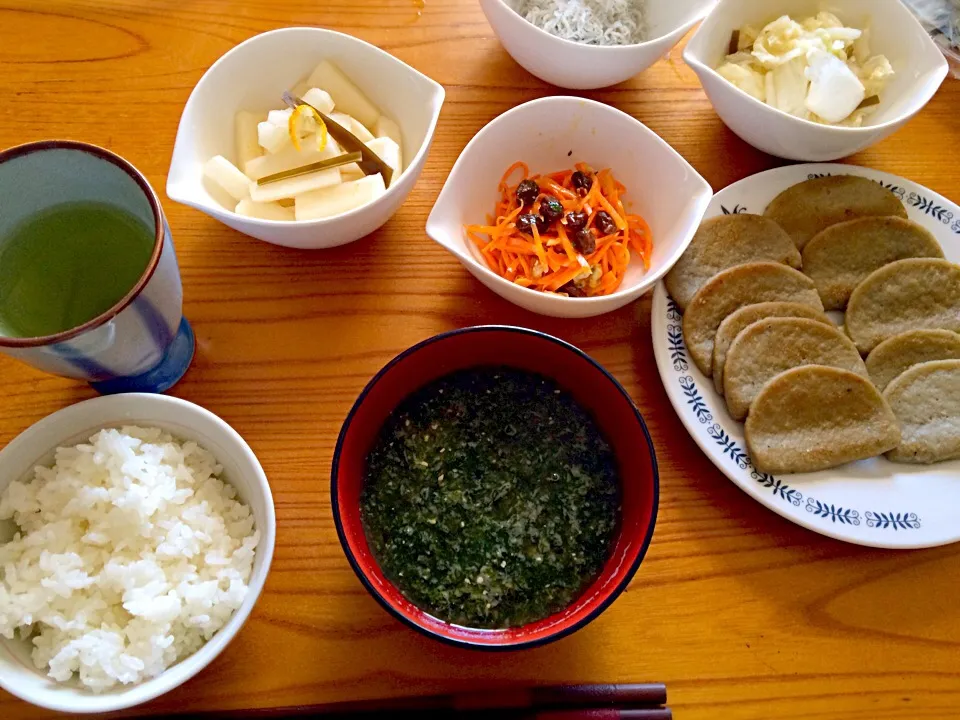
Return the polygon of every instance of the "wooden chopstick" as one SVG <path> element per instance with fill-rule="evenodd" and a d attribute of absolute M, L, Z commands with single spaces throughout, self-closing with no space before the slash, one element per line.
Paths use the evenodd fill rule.
<path fill-rule="evenodd" d="M 586 684 L 534 687 L 515 690 L 492 690 L 448 696 L 448 706 L 461 710 L 513 708 L 561 708 L 617 706 L 659 706 L 667 703 L 667 687 L 661 683 L 643 684 Z"/>
<path fill-rule="evenodd" d="M 536 688 L 530 689 L 534 707 L 567 706 L 586 707 L 601 707 L 605 705 L 638 706 L 652 706 L 665 705 L 667 700 L 666 686 L 660 682 L 649 684 L 590 684 Z"/>
<path fill-rule="evenodd" d="M 503 720 L 672 720 L 672 712 L 665 706 L 667 697 L 666 686 L 661 683 L 645 684 L 591 684 L 492 689 L 486 691 L 341 703 L 326 705 L 275 708 L 225 713 L 211 712 L 171 715 L 167 717 L 213 720 L 241 718 L 270 719 L 316 717 L 326 720 L 357 720 L 368 718 L 378 720 L 388 715 L 393 720 L 485 720 L 494 714 Z"/>
<path fill-rule="evenodd" d="M 673 720 L 672 711 L 668 708 L 576 708 L 578 709 L 542 711 L 537 712 L 531 716 L 533 720 Z"/>

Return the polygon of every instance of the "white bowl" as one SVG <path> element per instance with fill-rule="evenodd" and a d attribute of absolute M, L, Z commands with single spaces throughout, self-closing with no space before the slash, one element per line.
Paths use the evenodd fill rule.
<path fill-rule="evenodd" d="M 252 237 L 282 246 L 313 249 L 339 246 L 364 237 L 384 224 L 397 211 L 417 182 L 429 151 L 445 93 L 441 85 L 375 46 L 345 34 L 319 28 L 293 27 L 260 34 L 236 46 L 216 61 L 201 78 L 187 102 L 181 118 L 167 182 L 167 194 L 172 200 L 191 206 Z M 202 165 L 211 157 L 219 154 L 231 159 L 235 157 L 234 118 L 238 110 L 264 111 L 283 107 L 281 93 L 303 79 L 325 58 L 335 62 L 368 96 L 374 104 L 401 127 L 405 171 L 382 197 L 365 206 L 333 218 L 291 222 L 254 219 L 236 214 L 218 201 L 203 180 Z"/>
<path fill-rule="evenodd" d="M 707 95 L 721 119 L 734 133 L 753 146 L 772 155 L 794 160 L 820 162 L 849 156 L 891 135 L 922 109 L 933 96 L 946 76 L 948 67 L 943 55 L 908 9 L 898 0 L 723 0 L 718 4 L 693 35 L 683 52 L 684 60 L 697 74 Z M 872 53 L 886 55 L 896 73 L 881 97 L 881 104 L 860 128 L 833 127 L 798 118 L 759 101 L 724 79 L 714 70 L 724 59 L 733 31 L 745 24 L 760 26 L 786 13 L 798 20 L 814 15 L 821 10 L 833 12 L 846 24 L 861 28 L 870 25 Z"/>
<path fill-rule="evenodd" d="M 491 290 L 520 307 L 548 316 L 578 318 L 595 316 L 620 308 L 644 294 L 674 265 L 690 242 L 713 194 L 709 184 L 668 144 L 636 119 L 610 106 L 589 100 L 563 96 L 545 98 L 522 104 L 492 120 L 468 144 L 458 158 L 427 220 L 426 234 L 454 254 L 471 273 Z M 654 252 L 647 272 L 639 258 L 632 259 L 621 288 L 607 297 L 571 298 L 524 288 L 490 270 L 475 245 L 465 236 L 464 225 L 482 223 L 496 206 L 499 182 L 505 170 L 519 159 L 527 163 L 534 174 L 570 169 L 577 162 L 585 162 L 596 170 L 611 168 L 616 178 L 626 186 L 625 205 L 645 218 L 652 230 Z"/>
<path fill-rule="evenodd" d="M 67 407 L 34 424 L 9 443 L 0 453 L 0 493 L 14 480 L 28 477 L 35 465 L 52 463 L 54 449 L 85 441 L 101 428 L 133 424 L 163 428 L 181 440 L 193 440 L 212 453 L 224 468 L 224 477 L 252 509 L 260 536 L 248 593 L 243 603 L 224 627 L 199 650 L 153 679 L 96 694 L 75 683 L 57 683 L 32 664 L 29 642 L 0 638 L 0 687 L 23 700 L 39 706 L 71 714 L 108 712 L 131 707 L 150 700 L 177 687 L 198 673 L 219 655 L 244 624 L 259 597 L 268 573 L 273 555 L 276 526 L 271 490 L 259 462 L 245 441 L 224 421 L 201 407 L 180 399 L 157 394 L 119 394 L 96 398 Z"/>
<path fill-rule="evenodd" d="M 528 72 L 549 83 L 568 89 L 595 89 L 623 82 L 649 67 L 667 53 L 698 20 L 702 19 L 716 0 L 676 0 L 648 3 L 647 15 L 649 40 L 638 44 L 623 46 L 592 46 L 562 39 L 538 28 L 523 18 L 502 0 L 480 0 L 480 5 L 489 23 L 507 52 Z"/>

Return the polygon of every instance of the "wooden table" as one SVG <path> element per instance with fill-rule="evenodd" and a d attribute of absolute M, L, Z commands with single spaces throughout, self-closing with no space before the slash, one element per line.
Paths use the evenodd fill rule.
<path fill-rule="evenodd" d="M 215 411 L 238 430 L 256 451 L 270 480 L 276 502 L 278 538 L 271 576 L 250 620 L 231 646 L 201 675 L 145 708 L 144 712 L 272 707 L 538 683 L 663 680 L 679 719 L 954 718 L 960 703 L 960 549 L 950 547 L 909 553 L 872 550 L 835 542 L 794 526 L 753 502 L 715 469 L 683 429 L 660 384 L 651 348 L 649 299 L 595 320 L 555 321 L 521 311 L 486 290 L 423 233 L 427 213 L 458 153 L 483 124 L 516 104 L 556 92 L 520 69 L 500 47 L 476 4 L 467 0 L 397 0 L 150 0 L 5 1 L 0 3 L 0 147 L 48 137 L 71 137 L 110 147 L 143 170 L 161 196 L 181 108 L 206 67 L 235 44 L 259 32 L 293 24 L 333 27 L 379 45 L 446 86 L 447 98 L 431 155 L 418 185 L 400 212 L 375 235 L 341 249 L 310 253 L 277 248 L 234 232 L 203 214 L 165 200 L 185 285 L 185 311 L 197 333 L 198 355 L 186 378 L 171 392 Z M 520 324 L 555 334 L 589 351 L 627 386 L 647 419 L 658 452 L 662 487 L 660 517 L 651 550 L 628 591 L 592 625 L 555 645 L 517 654 L 484 654 L 453 649 L 423 637 L 391 618 L 364 591 L 342 554 L 334 529 L 328 493 L 332 449 L 341 423 L 363 385 L 390 357 L 419 340 L 452 328 L 490 322 Z M 676 148 L 718 189 L 780 162 L 753 150 L 722 126 L 678 49 L 628 84 L 587 95 L 615 105 L 646 123 Z M 899 134 L 851 160 L 912 178 L 955 200 L 960 198 L 960 167 L 953 158 L 960 141 L 960 82 L 948 80 L 934 101 Z M 0 444 L 57 409 L 94 395 L 82 383 L 51 377 L 1 358 Z M 0 718 L 15 720 L 51 715 L 0 693 Z"/>

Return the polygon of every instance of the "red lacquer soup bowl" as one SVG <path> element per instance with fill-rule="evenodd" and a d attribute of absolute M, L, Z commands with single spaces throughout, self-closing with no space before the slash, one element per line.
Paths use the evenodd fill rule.
<path fill-rule="evenodd" d="M 431 637 L 460 646 L 482 649 L 517 649 L 541 645 L 575 632 L 600 615 L 624 590 L 636 572 L 651 541 L 657 513 L 659 491 L 657 465 L 653 445 L 643 419 L 626 391 L 607 371 L 579 349 L 552 336 L 518 327 L 482 326 L 437 335 L 405 351 L 382 369 L 363 390 L 342 427 L 333 459 L 331 491 L 334 516 L 339 537 L 351 565 L 368 591 L 393 615 Z M 361 519 L 360 500 L 369 452 L 389 415 L 407 396 L 428 383 L 457 370 L 485 366 L 506 366 L 541 374 L 554 380 L 591 414 L 611 444 L 618 462 L 622 504 L 620 524 L 614 548 L 598 579 L 566 609 L 535 623 L 502 630 L 474 629 L 446 623 L 415 606 L 384 576 L 368 545 Z"/>

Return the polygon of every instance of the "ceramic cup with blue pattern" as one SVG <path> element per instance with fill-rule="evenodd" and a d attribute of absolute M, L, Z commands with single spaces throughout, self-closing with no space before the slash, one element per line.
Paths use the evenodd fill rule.
<path fill-rule="evenodd" d="M 182 377 L 192 361 L 195 345 L 192 330 L 182 315 L 182 287 L 171 234 L 158 199 L 143 174 L 122 158 L 97 146 L 71 141 L 42 141 L 14 147 L 0 153 L 0 244 L 9 231 L 27 218 L 59 204 L 73 202 L 94 202 L 115 206 L 142 222 L 153 238 L 153 251 L 140 278 L 113 307 L 80 325 L 52 335 L 37 337 L 7 336 L 0 327 L 0 351 L 46 372 L 89 381 L 98 392 L 164 392 Z"/>

